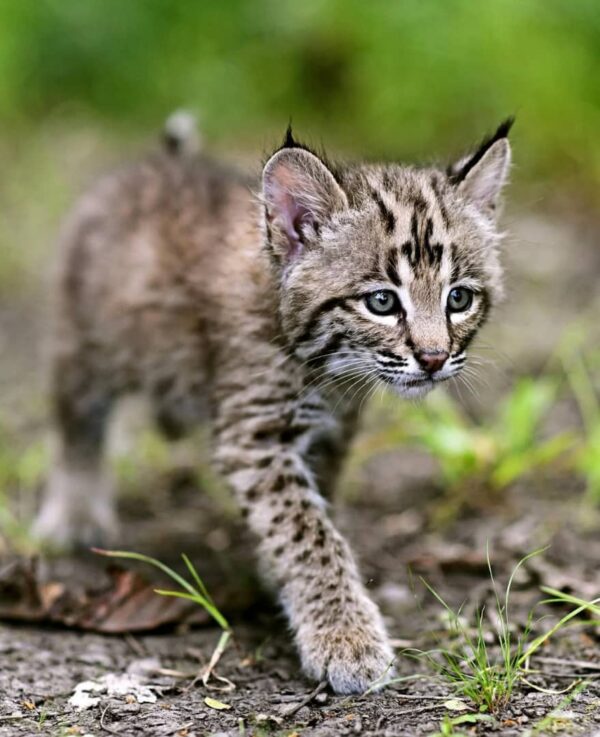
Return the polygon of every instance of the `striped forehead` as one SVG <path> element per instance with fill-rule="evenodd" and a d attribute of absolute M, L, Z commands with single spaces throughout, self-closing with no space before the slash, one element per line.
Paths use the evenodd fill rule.
<path fill-rule="evenodd" d="M 407 285 L 416 279 L 430 279 L 434 276 L 441 281 L 449 280 L 452 269 L 452 249 L 449 236 L 449 222 L 446 209 L 438 191 L 433 187 L 422 187 L 417 190 L 393 192 L 383 187 L 376 188 L 372 186 L 372 196 L 376 204 L 385 230 L 389 237 L 386 257 L 385 270 L 389 279 L 398 286 Z"/>

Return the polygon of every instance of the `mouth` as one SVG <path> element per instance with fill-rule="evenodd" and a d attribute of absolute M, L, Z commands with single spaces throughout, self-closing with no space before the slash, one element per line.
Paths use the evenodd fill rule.
<path fill-rule="evenodd" d="M 409 388 L 417 388 L 430 387 L 439 382 L 445 380 L 441 377 L 437 378 L 428 376 L 424 377 L 412 377 L 408 378 L 404 377 L 396 377 L 384 375 L 380 377 L 386 382 L 400 389 Z"/>
<path fill-rule="evenodd" d="M 381 379 L 391 386 L 395 392 L 404 397 L 409 398 L 420 398 L 426 395 L 437 386 L 452 377 L 448 376 L 426 376 L 418 377 L 396 376 L 395 377 L 383 375 Z"/>
<path fill-rule="evenodd" d="M 420 387 L 427 386 L 431 385 L 435 383 L 440 380 L 432 377 L 425 377 L 421 378 L 408 379 L 402 382 L 402 385 L 410 388 L 415 387 Z"/>

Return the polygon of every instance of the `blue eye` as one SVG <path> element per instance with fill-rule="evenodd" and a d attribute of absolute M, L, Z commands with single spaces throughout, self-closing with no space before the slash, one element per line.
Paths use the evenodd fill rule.
<path fill-rule="evenodd" d="M 370 294 L 365 297 L 365 303 L 368 309 L 374 314 L 384 316 L 400 312 L 401 307 L 400 302 L 396 293 L 391 290 L 379 290 Z"/>
<path fill-rule="evenodd" d="M 452 312 L 462 312 L 467 310 L 472 305 L 473 299 L 473 292 L 466 288 L 462 287 L 458 287 L 451 290 L 448 295 L 447 304 L 448 309 Z"/>

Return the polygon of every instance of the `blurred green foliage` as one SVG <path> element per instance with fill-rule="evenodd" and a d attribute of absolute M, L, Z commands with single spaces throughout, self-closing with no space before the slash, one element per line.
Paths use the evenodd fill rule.
<path fill-rule="evenodd" d="M 168 112 L 182 105 L 202 112 L 202 124 L 209 137 L 226 145 L 271 147 L 291 115 L 300 132 L 336 148 L 379 157 L 431 157 L 461 150 L 511 112 L 518 115 L 519 168 L 531 176 L 559 176 L 592 191 L 600 182 L 600 11 L 597 0 L 405 0 L 396 2 L 353 0 L 196 0 L 7 0 L 0 5 L 0 114 L 5 131 L 37 126 L 46 117 L 78 115 L 101 119 L 114 128 L 153 131 Z"/>
<path fill-rule="evenodd" d="M 577 445 L 577 436 L 571 431 L 558 432 L 545 439 L 541 438 L 543 422 L 557 400 L 558 380 L 548 376 L 535 379 L 531 377 L 520 378 L 502 400 L 496 412 L 484 422 L 471 419 L 448 394 L 438 391 L 421 403 L 408 406 L 399 402 L 387 403 L 383 411 L 375 409 L 382 429 L 360 440 L 352 457 L 349 477 L 357 476 L 357 471 L 374 453 L 392 449 L 403 444 L 426 449 L 439 464 L 439 484 L 446 490 L 447 503 L 440 505 L 438 519 L 453 518 L 470 497 L 477 500 L 482 489 L 487 493 L 501 490 L 520 479 L 554 464 Z"/>
<path fill-rule="evenodd" d="M 0 555 L 10 548 L 22 551 L 31 549 L 32 545 L 27 529 L 31 512 L 31 502 L 34 490 L 39 486 L 48 466 L 48 453 L 45 444 L 39 441 L 27 444 L 20 441 L 0 423 Z M 17 505 L 9 503 L 9 497 L 18 501 Z"/>
<path fill-rule="evenodd" d="M 574 468 L 585 477 L 588 497 L 596 503 L 600 503 L 600 390 L 595 385 L 600 376 L 600 350 L 596 349 L 583 352 L 580 344 L 585 338 L 585 334 L 580 332 L 566 342 L 562 355 L 562 360 L 565 375 L 580 412 L 582 424 L 582 441 L 579 446 L 575 458 Z"/>

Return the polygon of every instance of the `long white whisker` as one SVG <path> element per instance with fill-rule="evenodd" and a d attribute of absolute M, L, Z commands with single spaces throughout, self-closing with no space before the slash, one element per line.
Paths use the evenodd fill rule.
<path fill-rule="evenodd" d="M 335 373 L 331 366 L 327 364 L 321 367 L 311 369 L 307 374 L 313 381 L 315 377 L 319 378 L 329 374 Z M 355 356 L 343 357 L 342 369 L 355 365 L 368 360 L 366 356 L 355 355 Z"/>
<path fill-rule="evenodd" d="M 329 375 L 329 377 L 321 375 L 318 379 L 306 387 L 304 391 L 299 394 L 297 398 L 302 398 L 311 390 L 322 392 L 331 387 L 337 385 L 342 386 L 352 379 L 358 376 L 363 375 L 372 367 L 367 362 L 350 366 L 334 374 Z"/>
<path fill-rule="evenodd" d="M 356 387 L 351 399 L 353 399 L 357 392 L 361 390 L 365 381 L 368 381 L 370 377 L 369 373 L 363 372 L 361 376 L 353 382 L 351 384 L 343 393 L 338 399 L 333 409 L 334 414 L 335 413 L 340 404 L 344 401 L 346 397 L 352 389 Z"/>
<path fill-rule="evenodd" d="M 369 403 L 376 392 L 380 385 L 383 385 L 383 383 L 376 375 L 373 379 L 373 386 L 365 395 L 360 403 L 358 413 L 361 414 L 363 410 L 364 405 Z"/>
<path fill-rule="evenodd" d="M 305 388 L 312 386 L 328 376 L 332 378 L 333 381 L 349 370 L 362 367 L 369 368 L 372 366 L 372 362 L 366 357 L 361 356 L 354 358 L 346 359 L 341 367 L 334 371 L 331 367 L 325 366 L 311 376 L 311 380 L 305 385 Z"/>

